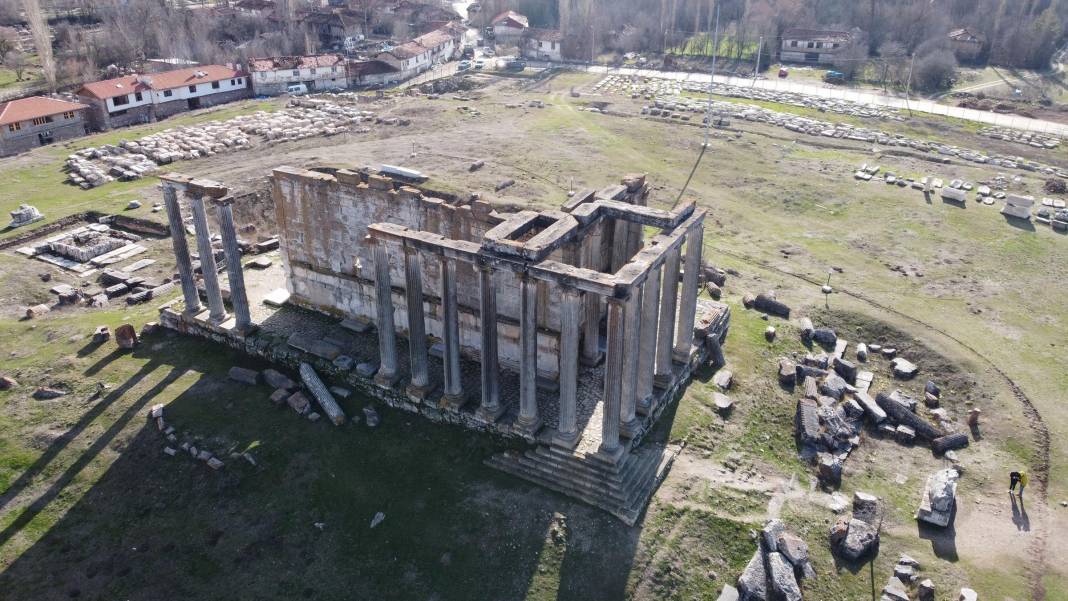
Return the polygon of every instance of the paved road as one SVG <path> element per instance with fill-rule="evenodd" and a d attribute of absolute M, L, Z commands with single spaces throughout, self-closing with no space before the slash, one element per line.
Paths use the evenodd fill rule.
<path fill-rule="evenodd" d="M 984 123 L 1068 137 L 1068 125 L 1050 121 L 951 106 L 924 99 L 906 99 L 869 91 L 860 91 L 778 79 L 756 80 L 745 78 L 718 75 L 714 77 L 716 83 L 743 86 L 752 86 L 772 91 L 789 92 L 828 98 L 841 99 L 868 105 L 880 106 L 957 118 Z M 560 65 L 566 68 L 571 68 L 597 73 L 660 78 L 701 83 L 709 83 L 710 76 L 706 73 L 674 72 L 640 69 L 627 67 L 609 67 L 597 65 Z"/>

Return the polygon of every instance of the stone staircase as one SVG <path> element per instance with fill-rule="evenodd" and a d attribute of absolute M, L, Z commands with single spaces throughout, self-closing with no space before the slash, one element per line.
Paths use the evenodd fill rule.
<path fill-rule="evenodd" d="M 681 450 L 681 446 L 648 442 L 627 453 L 617 464 L 595 453 L 568 450 L 549 444 L 542 444 L 520 453 L 514 451 L 497 454 L 486 460 L 487 465 L 597 507 L 619 518 L 629 526 L 636 523 L 656 488 L 666 475 L 674 459 Z"/>

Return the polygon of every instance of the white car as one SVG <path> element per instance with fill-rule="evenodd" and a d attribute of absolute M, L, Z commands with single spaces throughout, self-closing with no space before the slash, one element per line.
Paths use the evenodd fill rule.
<path fill-rule="evenodd" d="M 302 83 L 295 84 L 291 84 L 287 86 L 287 93 L 291 95 L 302 95 L 308 93 L 308 89 L 306 85 Z"/>

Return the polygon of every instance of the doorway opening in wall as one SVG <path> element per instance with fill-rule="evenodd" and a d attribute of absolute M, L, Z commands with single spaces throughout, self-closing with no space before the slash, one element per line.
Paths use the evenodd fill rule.
<path fill-rule="evenodd" d="M 201 108 L 200 103 L 200 99 L 197 97 L 187 99 L 188 109 L 191 110 L 195 110 Z"/>
<path fill-rule="evenodd" d="M 39 144 L 42 146 L 52 144 L 54 141 L 54 136 L 52 130 L 44 131 L 38 133 Z"/>

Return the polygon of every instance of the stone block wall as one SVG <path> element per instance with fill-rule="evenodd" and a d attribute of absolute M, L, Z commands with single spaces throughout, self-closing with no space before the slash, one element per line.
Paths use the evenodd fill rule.
<path fill-rule="evenodd" d="M 366 239 L 368 225 L 381 222 L 392 223 L 465 241 L 477 241 L 502 220 L 486 203 L 461 204 L 434 197 L 410 186 L 395 187 L 391 180 L 371 175 L 365 182 L 359 173 L 342 170 L 333 175 L 299 169 L 279 168 L 273 174 L 273 190 L 282 258 L 292 302 L 337 316 L 374 320 L 376 313 L 373 256 Z M 519 363 L 519 280 L 508 271 L 497 271 L 499 356 L 502 364 L 515 370 Z M 551 381 L 558 378 L 559 306 L 555 300 L 560 296 L 553 283 L 539 284 L 538 372 L 540 376 Z M 457 262 L 457 288 L 460 319 L 461 348 L 464 355 L 477 360 L 480 346 L 479 289 L 478 276 L 473 266 Z M 440 267 L 436 258 L 424 255 L 421 262 L 427 334 L 441 338 Z M 399 244 L 388 242 L 396 328 L 405 336 L 408 329 L 403 252 Z M 553 259 L 564 260 L 563 253 Z"/>

